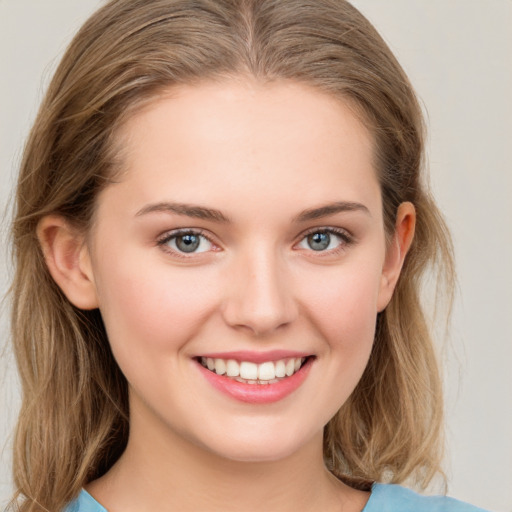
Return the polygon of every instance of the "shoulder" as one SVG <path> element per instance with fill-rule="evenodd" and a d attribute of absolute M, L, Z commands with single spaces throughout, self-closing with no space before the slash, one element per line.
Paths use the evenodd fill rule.
<path fill-rule="evenodd" d="M 102 506 L 89 494 L 84 490 L 82 490 L 78 497 L 65 508 L 62 512 L 107 512 L 107 510 Z"/>
<path fill-rule="evenodd" d="M 445 496 L 422 496 L 406 488 L 397 485 L 377 484 L 373 484 L 371 496 L 363 512 L 409 512 L 413 510 L 416 512 L 486 512 L 479 508 Z"/>

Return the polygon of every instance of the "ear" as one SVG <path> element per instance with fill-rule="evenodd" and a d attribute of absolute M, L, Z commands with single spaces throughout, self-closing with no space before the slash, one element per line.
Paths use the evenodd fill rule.
<path fill-rule="evenodd" d="M 409 202 L 403 202 L 398 208 L 395 226 L 395 230 L 390 244 L 387 250 L 381 278 L 381 282 L 378 299 L 378 311 L 380 312 L 384 310 L 390 301 L 397 282 L 407 253 L 412 243 L 414 235 L 416 219 L 416 213 L 413 204 Z"/>
<path fill-rule="evenodd" d="M 82 234 L 65 219 L 56 215 L 49 215 L 40 220 L 37 227 L 37 236 L 41 245 L 46 263 L 50 273 L 57 284 L 72 304 L 81 309 L 94 309 L 98 307 L 98 303 L 89 252 Z"/>

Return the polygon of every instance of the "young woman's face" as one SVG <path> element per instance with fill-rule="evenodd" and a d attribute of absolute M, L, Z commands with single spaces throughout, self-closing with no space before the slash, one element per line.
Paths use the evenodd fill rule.
<path fill-rule="evenodd" d="M 164 436 L 184 446 L 195 446 L 235 460 L 273 460 L 288 456 L 321 439 L 323 427 L 347 399 L 361 377 L 371 352 L 377 312 L 384 308 L 390 297 L 380 189 L 372 163 L 372 138 L 347 105 L 303 85 L 281 82 L 264 86 L 242 81 L 175 88 L 130 119 L 119 135 L 125 173 L 100 194 L 89 244 L 90 268 L 97 298 L 115 358 L 129 382 L 132 438 L 148 444 Z"/>

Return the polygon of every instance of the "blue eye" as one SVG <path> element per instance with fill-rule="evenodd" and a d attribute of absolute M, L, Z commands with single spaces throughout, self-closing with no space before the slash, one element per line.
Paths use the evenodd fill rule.
<path fill-rule="evenodd" d="M 331 243 L 331 235 L 328 233 L 313 233 L 315 234 L 308 235 L 306 239 L 307 239 L 307 243 L 309 247 L 313 250 L 318 251 L 322 251 L 327 249 Z"/>
<path fill-rule="evenodd" d="M 175 252 L 189 254 L 206 252 L 212 250 L 213 243 L 200 233 L 192 231 L 187 231 L 185 232 L 171 233 L 158 243 L 159 245 L 166 246 Z"/>
<path fill-rule="evenodd" d="M 351 242 L 350 238 L 346 233 L 337 231 L 332 229 L 324 229 L 320 230 L 314 231 L 308 234 L 302 239 L 298 245 L 302 249 L 312 250 L 316 252 L 323 252 L 337 249 Z"/>

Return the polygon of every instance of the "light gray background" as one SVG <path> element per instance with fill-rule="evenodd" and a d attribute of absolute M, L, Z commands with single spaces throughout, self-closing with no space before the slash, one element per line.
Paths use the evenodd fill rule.
<path fill-rule="evenodd" d="M 433 187 L 454 234 L 460 284 L 449 347 L 446 351 L 448 442 L 446 466 L 450 495 L 495 511 L 512 512 L 512 249 L 512 174 L 510 148 L 512 141 L 512 0 L 354 0 L 354 4 L 375 24 L 405 67 L 425 106 L 430 130 L 429 155 Z M 102 2 L 94 0 L 0 0 L 0 212 L 8 202 L 23 143 L 45 87 L 67 43 L 85 18 Z M 0 360 L 0 507 L 10 496 L 10 434 L 18 401 L 17 385 L 11 357 L 7 351 Z M 7 220 L 1 222 L 0 291 L 6 291 L 9 273 L 4 239 Z M 7 315 L 4 306 L 0 320 L 1 347 L 7 338 Z"/>

